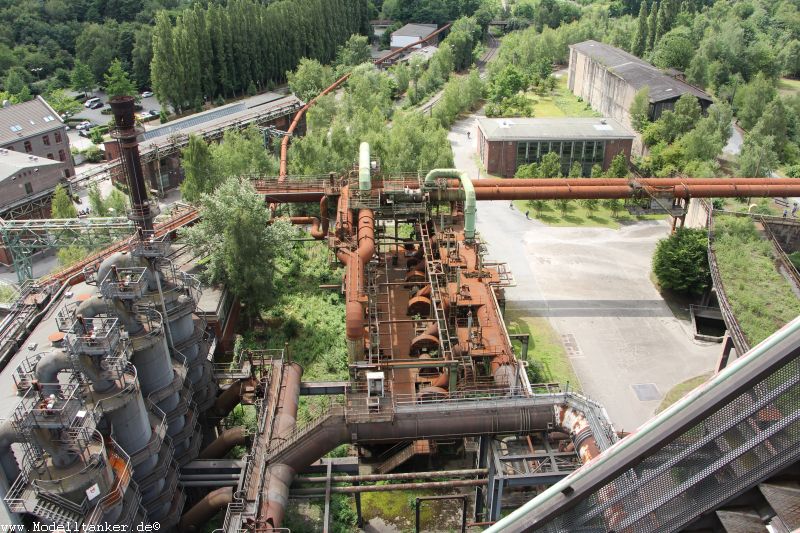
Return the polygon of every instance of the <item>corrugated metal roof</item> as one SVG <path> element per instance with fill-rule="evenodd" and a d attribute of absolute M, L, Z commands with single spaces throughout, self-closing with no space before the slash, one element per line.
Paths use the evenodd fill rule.
<path fill-rule="evenodd" d="M 294 104 L 301 105 L 302 101 L 293 95 L 289 95 L 265 100 L 261 99 L 252 101 L 250 99 L 225 106 L 169 123 L 161 127 L 145 132 L 140 141 L 144 147 L 154 140 L 176 134 L 190 134 L 212 129 L 222 123 L 241 120 L 272 109 Z"/>
<path fill-rule="evenodd" d="M 37 97 L 29 101 L 7 107 L 0 107 L 0 145 L 11 143 L 63 127 L 63 123 L 58 114 L 38 95 Z"/>
<path fill-rule="evenodd" d="M 0 148 L 0 181 L 4 181 L 14 175 L 21 170 L 60 165 L 60 162 L 48 158 L 21 153 L 13 150 L 3 149 Z"/>
<path fill-rule="evenodd" d="M 686 93 L 692 94 L 701 99 L 712 101 L 712 97 L 700 89 L 665 73 L 654 66 L 629 53 L 609 45 L 592 40 L 589 40 L 569 46 L 573 49 L 589 57 L 604 66 L 611 72 L 624 80 L 638 91 L 645 86 L 649 87 L 649 97 L 651 103 L 674 99 Z"/>
<path fill-rule="evenodd" d="M 597 140 L 634 139 L 634 134 L 626 129 L 616 120 L 607 118 L 480 118 L 477 122 L 485 138 L 490 141 L 525 141 L 548 140 Z"/>
<path fill-rule="evenodd" d="M 438 29 L 437 24 L 414 24 L 410 23 L 398 29 L 391 34 L 392 36 L 403 37 L 417 37 L 420 39 L 426 37 Z"/>

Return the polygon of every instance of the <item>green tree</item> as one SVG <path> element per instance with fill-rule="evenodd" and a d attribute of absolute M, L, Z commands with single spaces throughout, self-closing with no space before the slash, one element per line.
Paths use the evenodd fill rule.
<path fill-rule="evenodd" d="M 648 21 L 647 2 L 642 0 L 640 7 L 637 26 L 631 42 L 631 52 L 638 56 L 642 56 L 646 50 L 648 39 Z"/>
<path fill-rule="evenodd" d="M 245 313 L 254 318 L 275 297 L 274 272 L 276 263 L 287 257 L 291 250 L 290 239 L 295 232 L 290 224 L 283 220 L 271 221 L 267 206 L 248 180 L 230 177 L 221 184 L 214 193 L 203 195 L 200 202 L 201 221 L 183 232 L 189 244 L 206 259 L 204 277 L 210 282 L 223 284 L 243 303 Z"/>
<path fill-rule="evenodd" d="M 742 127 L 749 130 L 754 127 L 767 105 L 775 96 L 776 92 L 774 81 L 766 78 L 761 72 L 756 77 L 744 86 L 737 90 L 733 100 L 734 110 Z"/>
<path fill-rule="evenodd" d="M 625 153 L 619 153 L 613 158 L 606 175 L 608 178 L 624 178 L 628 176 L 628 167 L 627 158 Z"/>
<path fill-rule="evenodd" d="M 611 212 L 613 217 L 616 218 L 623 207 L 623 205 L 621 201 L 617 199 L 609 199 L 602 201 L 603 206 Z"/>
<path fill-rule="evenodd" d="M 354 66 L 369 61 L 371 56 L 368 37 L 353 33 L 343 45 L 338 48 L 336 58 L 336 64 L 340 67 Z"/>
<path fill-rule="evenodd" d="M 549 152 L 541 158 L 541 161 L 539 167 L 539 177 L 544 178 L 558 178 L 562 177 L 562 173 L 561 160 L 559 154 L 555 152 Z"/>
<path fill-rule="evenodd" d="M 214 172 L 214 161 L 208 145 L 203 139 L 195 135 L 190 135 L 187 146 L 182 151 L 182 160 L 181 164 L 185 177 L 180 187 L 183 199 L 191 203 L 198 203 L 203 193 L 212 193 L 220 181 L 219 175 Z"/>
<path fill-rule="evenodd" d="M 71 75 L 71 85 L 74 90 L 83 92 L 84 94 L 91 93 L 95 86 L 95 79 L 90 68 L 84 63 L 79 60 L 76 60 Z"/>
<path fill-rule="evenodd" d="M 592 166 L 590 176 L 592 178 L 599 178 L 604 177 L 604 173 L 601 165 L 596 163 Z"/>
<path fill-rule="evenodd" d="M 794 77 L 800 76 L 800 40 L 794 39 L 781 49 L 779 56 L 779 61 L 782 66 L 784 75 Z"/>
<path fill-rule="evenodd" d="M 82 247 L 73 245 L 58 250 L 56 254 L 58 261 L 60 267 L 65 268 L 86 258 L 88 251 L 87 249 Z"/>
<path fill-rule="evenodd" d="M 599 200 L 595 199 L 585 199 L 581 201 L 581 203 L 589 214 L 589 217 L 592 218 L 597 210 L 599 206 Z"/>
<path fill-rule="evenodd" d="M 771 136 L 757 136 L 752 134 L 746 134 L 738 159 L 737 164 L 740 176 L 751 177 L 767 177 L 777 168 L 779 161 L 779 157 L 774 148 L 774 138 Z"/>
<path fill-rule="evenodd" d="M 117 188 L 113 188 L 109 194 L 104 200 L 104 204 L 108 212 L 109 216 L 121 217 L 126 215 L 128 208 L 128 197 Z"/>
<path fill-rule="evenodd" d="M 334 81 L 334 74 L 332 69 L 328 66 L 322 65 L 319 61 L 307 58 L 303 58 L 295 71 L 287 73 L 289 87 L 296 96 L 302 100 L 307 102 L 316 96 Z"/>
<path fill-rule="evenodd" d="M 59 183 L 55 188 L 51 204 L 51 218 L 62 219 L 76 218 L 78 214 L 75 206 L 72 200 L 69 196 L 66 188 Z"/>
<path fill-rule="evenodd" d="M 648 17 L 647 30 L 647 42 L 646 51 L 650 52 L 654 49 L 655 45 L 656 30 L 657 20 L 656 22 L 658 7 L 657 0 L 653 0 L 650 8 L 650 12 Z"/>
<path fill-rule="evenodd" d="M 30 100 L 32 96 L 30 89 L 27 83 L 16 67 L 10 70 L 6 76 L 3 84 L 5 91 L 9 93 L 12 97 L 12 103 L 20 103 Z"/>
<path fill-rule="evenodd" d="M 649 123 L 649 109 L 650 105 L 649 98 L 649 87 L 645 86 L 635 94 L 634 98 L 631 104 L 629 112 L 631 117 L 631 122 L 634 129 L 638 132 L 642 133 Z"/>
<path fill-rule="evenodd" d="M 503 99 L 511 96 L 524 89 L 527 85 L 523 74 L 516 66 L 509 64 L 504 67 L 497 75 L 493 77 L 488 89 L 489 98 L 493 101 L 497 102 Z"/>
<path fill-rule="evenodd" d="M 664 69 L 673 68 L 684 71 L 689 67 L 695 52 L 695 45 L 692 40 L 690 30 L 684 27 L 679 27 L 670 31 L 661 38 L 655 47 L 653 57 L 653 63 L 657 66 Z"/>
<path fill-rule="evenodd" d="M 150 66 L 152 62 L 153 55 L 152 50 L 152 38 L 153 28 L 149 26 L 142 26 L 136 30 L 134 37 L 134 46 L 132 52 L 132 73 L 134 81 L 137 86 L 142 88 L 150 86 Z"/>
<path fill-rule="evenodd" d="M 114 59 L 120 57 L 119 48 L 120 39 L 119 30 L 119 25 L 116 21 L 110 20 L 102 24 L 92 23 L 83 27 L 75 42 L 76 57 L 88 65 L 95 80 L 102 79 L 104 73 L 108 71 Z"/>
<path fill-rule="evenodd" d="M 278 161 L 264 148 L 264 139 L 260 132 L 254 126 L 241 131 L 231 130 L 226 131 L 221 142 L 209 147 L 213 158 L 213 170 L 215 174 L 214 179 L 218 180 L 228 177 L 239 177 L 247 174 L 270 175 L 276 174 L 278 170 Z M 211 188 L 203 190 L 214 190 L 214 185 L 208 184 Z"/>
<path fill-rule="evenodd" d="M 583 174 L 582 167 L 579 162 L 575 161 L 572 164 L 569 170 L 568 177 L 571 178 L 581 178 Z"/>
<path fill-rule="evenodd" d="M 560 213 L 563 219 L 573 208 L 571 201 L 568 199 L 558 199 L 556 202 Z"/>
<path fill-rule="evenodd" d="M 88 188 L 88 198 L 92 216 L 99 217 L 104 217 L 108 216 L 108 211 L 98 186 L 96 182 L 92 182 Z"/>
<path fill-rule="evenodd" d="M 515 173 L 515 178 L 527 179 L 534 178 L 539 178 L 539 166 L 535 163 L 519 165 Z"/>
<path fill-rule="evenodd" d="M 669 24 L 667 10 L 667 0 L 663 0 L 659 5 L 656 23 L 656 34 L 654 38 L 655 47 L 657 47 L 660 38 L 669 31 Z"/>
<path fill-rule="evenodd" d="M 43 97 L 48 103 L 60 116 L 77 114 L 82 109 L 82 105 L 76 100 L 61 89 L 55 89 Z"/>
<path fill-rule="evenodd" d="M 136 87 L 130 79 L 128 73 L 124 70 L 120 61 L 116 58 L 112 63 L 108 71 L 104 76 L 106 88 L 106 92 L 109 97 L 122 96 L 136 96 L 137 92 Z"/>
<path fill-rule="evenodd" d="M 653 270 L 661 288 L 688 294 L 702 294 L 710 285 L 710 275 L 707 256 L 708 241 L 706 231 L 701 229 L 679 228 L 669 238 L 661 240 L 657 245 L 653 259 Z"/>

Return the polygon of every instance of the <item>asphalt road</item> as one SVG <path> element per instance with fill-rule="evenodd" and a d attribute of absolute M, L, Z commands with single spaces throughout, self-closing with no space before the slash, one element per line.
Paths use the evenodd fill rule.
<path fill-rule="evenodd" d="M 568 356 L 586 394 L 604 405 L 617 429 L 633 430 L 650 418 L 666 393 L 676 384 L 711 370 L 720 351 L 720 344 L 699 343 L 693 340 L 689 322 L 676 319 L 650 280 L 651 258 L 657 241 L 669 235 L 666 221 L 644 221 L 615 230 L 609 228 L 551 227 L 529 219 L 504 201 L 478 203 L 478 230 L 486 241 L 491 259 L 507 261 L 518 286 L 506 289 L 507 309 L 525 310 L 527 316 L 546 318 L 567 349 Z M 479 174 L 476 162 L 476 129 L 473 116 L 456 122 L 449 135 L 456 166 L 474 178 Z M 472 132 L 471 139 L 465 138 L 468 130 Z"/>

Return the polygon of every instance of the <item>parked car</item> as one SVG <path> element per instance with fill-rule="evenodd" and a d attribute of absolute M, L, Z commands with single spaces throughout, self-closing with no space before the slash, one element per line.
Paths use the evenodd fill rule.
<path fill-rule="evenodd" d="M 94 126 L 93 125 L 90 121 L 83 121 L 79 123 L 74 127 L 78 130 L 87 130 Z"/>
<path fill-rule="evenodd" d="M 155 117 L 159 116 L 159 112 L 151 109 L 147 111 L 144 113 L 151 117 Z"/>
<path fill-rule="evenodd" d="M 83 104 L 87 108 L 94 109 L 94 105 L 101 102 L 100 98 L 98 97 L 94 97 L 89 99 Z"/>
<path fill-rule="evenodd" d="M 141 97 L 144 98 L 152 97 L 155 94 L 151 91 L 145 91 L 141 93 Z"/>
<path fill-rule="evenodd" d="M 104 107 L 104 103 L 98 100 L 98 101 L 89 106 L 90 109 L 98 109 Z"/>

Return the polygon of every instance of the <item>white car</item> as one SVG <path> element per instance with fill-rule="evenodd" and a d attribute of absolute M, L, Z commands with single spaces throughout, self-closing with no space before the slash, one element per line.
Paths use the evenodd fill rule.
<path fill-rule="evenodd" d="M 83 105 L 87 108 L 93 108 L 93 106 L 99 103 L 100 103 L 100 98 L 96 97 L 95 97 L 88 99 Z"/>
<path fill-rule="evenodd" d="M 155 94 L 151 91 L 145 91 L 141 93 L 141 97 L 144 98 L 152 97 Z"/>
<path fill-rule="evenodd" d="M 83 121 L 79 123 L 75 126 L 76 131 L 77 130 L 82 130 L 89 129 L 92 127 L 92 123 L 89 121 Z"/>

